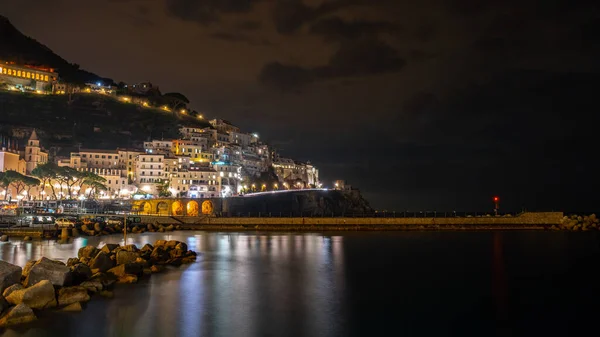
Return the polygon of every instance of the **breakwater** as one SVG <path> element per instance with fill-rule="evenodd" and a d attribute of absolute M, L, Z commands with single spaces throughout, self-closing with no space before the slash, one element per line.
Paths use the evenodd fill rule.
<path fill-rule="evenodd" d="M 189 250 L 186 243 L 173 240 L 157 240 L 154 245 L 146 244 L 140 249 L 134 244 L 122 246 L 115 244 L 106 244 L 100 249 L 90 245 L 80 248 L 77 257 L 69 258 L 67 263 L 42 257 L 38 260 L 30 260 L 23 268 L 0 260 L 0 327 L 4 327 L 32 322 L 37 319 L 36 312 L 43 310 L 57 310 L 71 312 L 82 311 L 88 301 L 95 295 L 111 298 L 115 295 L 111 291 L 115 283 L 136 283 L 142 277 L 161 272 L 168 266 L 178 266 L 196 261 L 196 252 Z"/>

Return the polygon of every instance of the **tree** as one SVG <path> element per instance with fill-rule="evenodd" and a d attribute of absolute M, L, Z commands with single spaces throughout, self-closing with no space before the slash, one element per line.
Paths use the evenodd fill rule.
<path fill-rule="evenodd" d="M 170 181 L 168 180 L 164 180 L 163 182 L 157 185 L 157 189 L 159 197 L 172 197 L 172 193 L 169 190 L 170 185 Z"/>
<path fill-rule="evenodd" d="M 7 188 L 11 186 L 15 189 L 16 195 L 20 195 L 26 188 L 31 189 L 31 187 L 36 186 L 40 184 L 40 180 L 36 178 L 23 175 L 19 172 L 10 170 L 5 172 L 4 177 L 4 184 L 8 183 Z"/>
<path fill-rule="evenodd" d="M 36 167 L 32 172 L 33 176 L 38 178 L 41 182 L 42 187 L 43 191 L 48 184 L 52 191 L 54 197 L 56 200 L 56 192 L 53 184 L 53 180 L 56 180 L 59 167 L 53 163 L 44 163 L 46 164 L 41 164 Z"/>
<path fill-rule="evenodd" d="M 163 99 L 165 100 L 167 104 L 173 111 L 174 116 L 176 116 L 177 111 L 182 108 L 185 108 L 190 102 L 187 97 L 180 93 L 167 93 L 163 95 Z"/>
<path fill-rule="evenodd" d="M 103 184 L 98 181 L 93 181 L 88 185 L 90 189 L 88 193 L 88 199 L 95 198 L 97 192 L 100 191 L 106 191 L 107 189 L 107 187 Z"/>
<path fill-rule="evenodd" d="M 73 187 L 78 181 L 81 176 L 80 172 L 73 168 L 67 167 L 59 167 L 57 173 L 56 179 L 60 183 L 61 187 L 61 192 L 63 189 L 63 185 L 66 185 L 67 189 L 67 195 L 68 193 L 67 199 L 72 198 L 72 193 Z"/>

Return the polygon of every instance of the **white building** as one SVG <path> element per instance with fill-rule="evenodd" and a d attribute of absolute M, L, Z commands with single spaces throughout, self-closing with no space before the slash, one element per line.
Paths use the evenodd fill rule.
<path fill-rule="evenodd" d="M 80 151 L 71 153 L 71 158 L 70 167 L 78 169 L 79 168 L 92 168 L 115 169 L 121 168 L 119 163 L 120 157 L 117 150 L 107 150 L 85 149 L 81 149 Z"/>
<path fill-rule="evenodd" d="M 164 169 L 165 165 L 164 160 L 164 155 L 158 154 L 141 154 L 136 157 L 135 182 L 137 187 L 147 193 L 154 194 L 158 193 L 157 187 L 156 185 L 164 182 L 167 177 Z"/>
<path fill-rule="evenodd" d="M 221 192 L 221 187 L 218 183 L 219 179 L 215 170 L 206 166 L 199 166 L 195 165 L 187 169 L 172 173 L 170 183 L 170 190 L 173 195 L 179 196 L 183 196 L 191 198 L 198 198 L 219 197 Z"/>
<path fill-rule="evenodd" d="M 149 142 L 144 142 L 143 146 L 146 153 L 158 154 L 169 155 L 173 151 L 174 141 L 172 140 L 153 140 Z"/>

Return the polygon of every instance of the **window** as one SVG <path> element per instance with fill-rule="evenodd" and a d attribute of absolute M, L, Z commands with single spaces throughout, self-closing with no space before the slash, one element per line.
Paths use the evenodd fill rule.
<path fill-rule="evenodd" d="M 95 155 L 95 158 L 99 158 L 99 155 Z"/>
<path fill-rule="evenodd" d="M 45 75 L 44 80 L 44 81 L 48 82 L 46 81 L 49 81 L 49 79 L 48 75 Z"/>
<path fill-rule="evenodd" d="M 27 72 L 26 75 L 27 78 L 31 78 L 31 73 L 29 72 Z"/>
<path fill-rule="evenodd" d="M 109 154 L 108 159 L 112 159 L 112 156 L 110 155 Z"/>
<path fill-rule="evenodd" d="M 108 184 L 111 184 L 111 180 L 108 180 Z"/>
<path fill-rule="evenodd" d="M 21 72 L 19 69 L 17 72 L 17 76 L 20 77 L 21 76 Z"/>
<path fill-rule="evenodd" d="M 88 156 L 85 154 L 83 154 L 82 157 L 85 158 Z"/>
<path fill-rule="evenodd" d="M 104 155 L 102 155 L 101 158 L 104 159 L 107 157 Z"/>

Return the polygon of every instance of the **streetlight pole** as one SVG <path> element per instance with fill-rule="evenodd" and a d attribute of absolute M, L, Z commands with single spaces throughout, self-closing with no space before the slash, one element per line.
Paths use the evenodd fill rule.
<path fill-rule="evenodd" d="M 124 242 L 126 246 L 127 244 L 127 212 L 124 212 L 124 229 Z"/>

